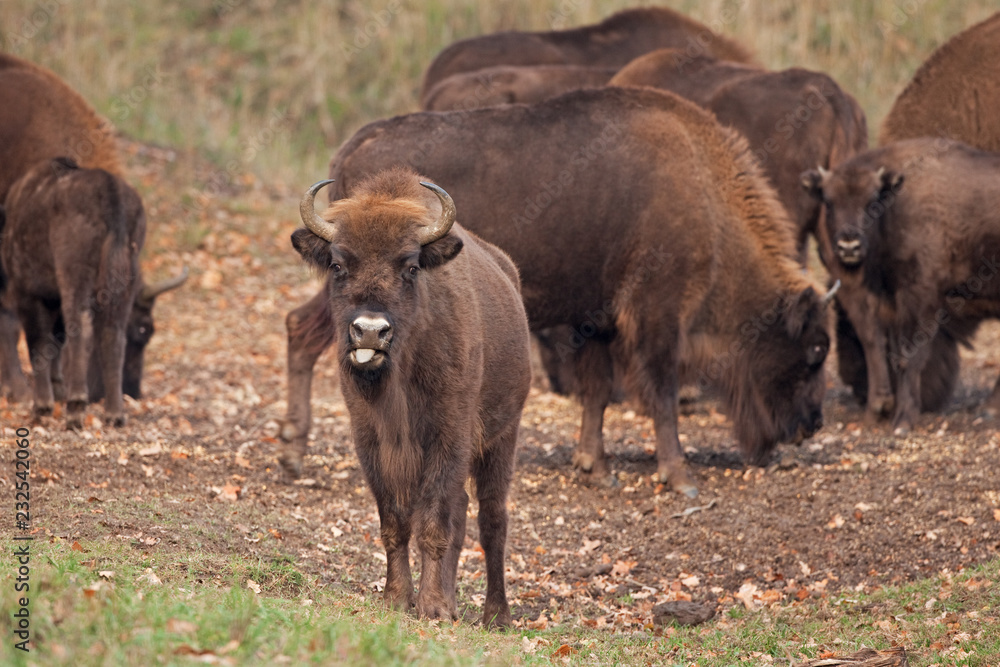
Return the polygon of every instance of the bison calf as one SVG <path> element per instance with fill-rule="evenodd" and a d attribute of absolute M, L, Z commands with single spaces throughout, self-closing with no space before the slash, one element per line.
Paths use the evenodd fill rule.
<path fill-rule="evenodd" d="M 312 185 L 301 202 L 301 215 L 306 228 L 292 234 L 292 244 L 306 262 L 327 275 L 325 292 L 341 375 L 341 388 L 350 413 L 356 451 L 378 507 L 387 561 L 385 600 L 394 607 L 407 609 L 415 602 L 420 617 L 456 618 L 456 582 L 458 559 L 464 539 L 468 497 L 463 484 L 472 473 L 479 503 L 480 540 L 486 556 L 487 592 L 483 622 L 489 626 L 507 626 L 512 622 L 504 585 L 504 555 L 507 527 L 506 499 L 512 474 L 520 417 L 530 384 L 528 329 L 515 266 L 503 252 L 454 224 L 455 206 L 445 191 L 419 180 L 413 171 L 394 169 L 360 182 L 346 198 L 333 202 L 322 218 L 314 212 L 314 196 L 329 180 Z M 410 532 L 415 533 L 422 560 L 419 592 L 414 600 L 409 561 Z"/>
<path fill-rule="evenodd" d="M 78 427 L 88 398 L 87 370 L 92 346 L 100 351 L 103 385 L 119 389 L 106 395 L 105 412 L 115 425 L 125 424 L 121 387 L 126 345 L 126 330 L 133 303 L 142 285 L 138 257 L 145 235 L 145 215 L 140 196 L 120 178 L 102 169 L 84 169 L 65 157 L 39 163 L 14 184 L 5 200 L 6 218 L 2 239 L 2 260 L 6 276 L 5 301 L 16 311 L 26 335 L 34 381 L 34 413 L 50 414 L 54 403 L 52 377 L 65 342 L 66 396 L 69 428 Z"/>
<path fill-rule="evenodd" d="M 881 339 L 885 340 L 896 378 L 895 423 L 903 432 L 913 426 L 928 390 L 950 393 L 958 363 L 957 354 L 948 355 L 946 367 L 955 369 L 938 379 L 945 386 L 927 387 L 936 377 L 926 372 L 936 357 L 960 342 L 968 342 L 981 320 L 1000 316 L 1000 201 L 996 185 L 1000 172 L 1000 156 L 949 140 L 928 138 L 903 141 L 861 154 L 830 171 L 809 172 L 803 176 L 828 210 L 828 244 L 835 249 L 842 269 L 857 274 L 865 289 L 877 300 Z M 990 398 L 990 407 L 1000 407 L 1000 382 Z"/>

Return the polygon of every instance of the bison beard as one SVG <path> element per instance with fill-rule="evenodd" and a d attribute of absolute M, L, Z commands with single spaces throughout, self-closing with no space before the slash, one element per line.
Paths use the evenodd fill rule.
<path fill-rule="evenodd" d="M 707 113 L 673 95 L 648 89 L 611 88 L 576 92 L 535 106 L 500 107 L 464 112 L 419 113 L 370 124 L 342 147 L 330 166 L 337 183 L 336 202 L 359 178 L 402 163 L 447 184 L 470 229 L 508 252 L 520 268 L 526 309 L 533 328 L 593 323 L 596 331 L 573 355 L 576 367 L 599 370 L 576 373 L 590 383 L 584 388 L 581 439 L 574 461 L 601 479 L 609 473 L 602 440 L 603 411 L 611 394 L 611 358 L 621 359 L 635 397 L 655 422 L 659 476 L 681 493 L 696 494 L 677 436 L 677 394 L 682 368 L 703 369 L 734 349 L 737 354 L 713 382 L 725 387 L 741 446 L 755 460 L 780 440 L 808 435 L 818 427 L 823 386 L 822 361 L 830 344 L 820 297 L 800 272 L 787 217 L 740 137 L 722 127 Z M 287 471 L 297 472 L 308 431 L 308 383 L 316 356 L 302 349 L 308 330 L 289 328 L 289 421 L 282 434 L 292 441 L 283 458 Z M 538 196 L 538 183 L 550 183 L 569 169 L 565 188 L 526 226 L 514 223 L 524 202 Z M 613 137 L 591 161 L 579 156 L 579 146 L 602 134 Z M 739 325 L 774 310 L 765 331 L 743 337 Z M 289 317 L 289 324 L 323 319 L 308 315 L 308 304 Z M 591 314 L 604 311 L 603 326 Z"/>
<path fill-rule="evenodd" d="M 456 619 L 456 583 L 458 560 L 465 535 L 468 496 L 462 485 L 471 474 L 479 504 L 480 540 L 486 556 L 487 588 L 483 624 L 502 627 L 512 623 L 504 585 L 504 555 L 507 527 L 506 503 L 521 413 L 530 383 L 527 322 L 520 299 L 517 270 L 506 254 L 454 225 L 455 209 L 448 194 L 436 186 L 420 183 L 412 171 L 393 168 L 364 181 L 320 217 L 313 210 L 314 195 L 327 181 L 312 186 L 299 207 L 305 227 L 292 234 L 292 244 L 305 261 L 328 276 L 314 313 L 303 313 L 300 322 L 324 325 L 337 349 L 343 394 L 349 410 L 356 451 L 378 507 L 387 564 L 385 601 L 400 610 L 414 606 L 421 617 Z M 409 561 L 410 538 L 415 536 L 422 560 L 419 592 L 414 596 Z"/>

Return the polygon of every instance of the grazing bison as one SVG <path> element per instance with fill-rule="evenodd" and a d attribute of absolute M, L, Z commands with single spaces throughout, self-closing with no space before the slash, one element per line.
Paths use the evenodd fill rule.
<path fill-rule="evenodd" d="M 5 53 L 0 53 L 0 145 L 0 202 L 4 201 L 11 186 L 35 164 L 67 155 L 83 168 L 103 170 L 118 178 L 123 177 L 112 128 L 79 94 L 48 69 Z M 142 352 L 152 333 L 152 307 L 157 296 L 180 285 L 187 274 L 185 270 L 179 277 L 143 287 L 130 318 L 123 390 L 127 394 L 139 399 L 142 368 Z M 16 314 L 0 305 L 0 392 L 14 400 L 25 400 L 29 390 L 17 356 L 17 344 L 20 328 Z M 96 357 L 90 361 L 90 400 L 96 401 L 104 397 L 100 369 L 100 347 L 94 347 Z M 59 363 L 54 359 L 51 367 L 56 394 L 62 395 L 62 375 Z"/>
<path fill-rule="evenodd" d="M 996 114 L 1000 104 L 1000 12 L 956 35 L 935 51 L 919 68 L 911 81 L 895 101 L 881 128 L 880 144 L 885 145 L 905 139 L 921 137 L 947 137 L 985 150 L 1000 152 L 1000 117 Z"/>
<path fill-rule="evenodd" d="M 323 292 L 329 337 L 334 341 L 357 454 L 377 503 L 387 560 L 385 600 L 394 607 L 408 609 L 414 602 L 409 563 L 409 540 L 413 531 L 422 557 L 420 587 L 415 602 L 420 617 L 456 619 L 456 581 L 458 561 L 465 535 L 468 495 L 462 487 L 471 473 L 479 502 L 480 538 L 486 557 L 487 589 L 483 621 L 488 626 L 508 626 L 512 622 L 504 585 L 504 556 L 508 518 L 506 505 L 520 420 L 530 383 L 528 327 L 520 297 L 517 269 L 504 252 L 455 225 L 456 208 L 450 197 L 440 187 L 423 182 L 411 170 L 392 169 L 356 184 L 321 217 L 314 212 L 314 194 L 330 181 L 321 181 L 307 191 L 300 208 L 305 227 L 292 234 L 292 244 L 305 261 L 328 276 Z"/>
<path fill-rule="evenodd" d="M 925 368 L 938 348 L 937 337 L 942 333 L 952 341 L 967 342 L 982 319 L 1000 316 L 1000 194 L 995 186 L 1000 175 L 1000 155 L 984 152 L 952 140 L 925 138 L 902 141 L 864 153 L 828 172 L 811 174 L 815 189 L 829 211 L 828 243 L 837 249 L 838 259 L 846 271 L 856 273 L 879 304 L 879 315 L 886 322 L 883 330 L 896 374 L 895 425 L 904 431 L 912 427 L 920 410 Z M 990 408 L 1000 408 L 1000 382 L 990 398 Z"/>
<path fill-rule="evenodd" d="M 578 333 L 573 349 L 563 350 L 584 372 L 582 437 L 573 461 L 584 470 L 607 475 L 602 438 L 603 413 L 612 390 L 611 356 L 618 357 L 627 369 L 628 383 L 655 424 L 659 477 L 680 492 L 696 494 L 677 435 L 677 392 L 683 371 L 701 372 L 701 380 L 722 386 L 742 451 L 752 461 L 762 460 L 776 442 L 805 437 L 819 428 L 825 383 L 822 368 L 829 344 L 823 301 L 794 261 L 794 241 L 784 212 L 742 138 L 719 125 L 709 114 L 678 97 L 650 89 L 605 88 L 581 90 L 533 106 L 516 105 L 468 111 L 417 113 L 369 124 L 342 146 L 331 163 L 330 175 L 338 181 L 333 200 L 344 197 L 357 180 L 401 163 L 448 185 L 471 230 L 508 252 L 520 269 L 526 312 L 534 330 L 569 323 Z M 289 314 L 289 414 L 281 436 L 291 442 L 282 458 L 287 471 L 298 472 L 309 428 L 309 388 L 315 358 L 332 342 L 324 298 L 319 296 Z"/>
<path fill-rule="evenodd" d="M 61 338 L 65 340 L 67 426 L 77 429 L 82 423 L 82 412 L 88 401 L 87 374 L 91 345 L 100 350 L 103 385 L 116 388 L 105 397 L 105 412 L 116 427 L 125 423 L 121 386 L 126 347 L 126 330 L 133 303 L 142 286 L 138 256 L 144 241 L 146 221 L 141 199 L 121 178 L 101 169 L 81 169 L 71 159 L 59 158 L 37 164 L 9 190 L 5 205 L 7 217 L 0 246 L 7 282 L 5 294 L 9 307 L 16 311 L 26 334 L 34 381 L 34 410 L 37 415 L 51 414 L 54 401 L 50 366 L 58 361 Z M 55 335 L 61 324 L 63 336 Z"/>
<path fill-rule="evenodd" d="M 576 65 L 550 65 L 516 66 L 505 65 L 455 74 L 440 81 L 430 90 L 421 102 L 422 109 L 432 111 L 454 111 L 515 103 L 536 103 L 575 89 L 604 86 L 619 69 L 615 67 L 595 67 Z"/>
<path fill-rule="evenodd" d="M 716 33 L 702 24 L 664 6 L 623 10 L 597 24 L 572 29 L 543 32 L 508 31 L 470 38 L 453 43 L 437 55 L 425 73 L 421 94 L 422 103 L 436 83 L 452 75 L 500 65 L 575 65 L 621 67 L 640 55 L 661 48 L 680 48 L 690 57 L 705 55 L 738 62 L 752 62 L 753 58 L 745 48 L 732 40 Z"/>

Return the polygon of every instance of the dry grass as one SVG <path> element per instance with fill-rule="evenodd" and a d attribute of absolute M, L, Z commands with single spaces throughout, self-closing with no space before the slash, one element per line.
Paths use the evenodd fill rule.
<path fill-rule="evenodd" d="M 329 156 L 355 129 L 374 119 L 415 110 L 421 72 L 438 51 L 453 40 L 500 29 L 549 29 L 593 22 L 631 3 L 621 0 L 510 0 L 499 4 L 458 0 L 344 0 L 335 3 L 294 0 L 175 0 L 163 3 L 135 3 L 125 0 L 72 3 L 67 0 L 7 0 L 0 5 L 0 37 L 3 48 L 48 66 L 64 77 L 128 136 L 207 154 L 230 173 L 252 172 L 288 181 L 308 181 L 323 173 Z M 874 129 L 920 62 L 948 36 L 1000 9 L 1000 0 L 955 3 L 944 0 L 853 1 L 813 0 L 676 0 L 668 3 L 754 48 L 764 64 L 776 68 L 798 65 L 828 72 L 860 100 Z"/>

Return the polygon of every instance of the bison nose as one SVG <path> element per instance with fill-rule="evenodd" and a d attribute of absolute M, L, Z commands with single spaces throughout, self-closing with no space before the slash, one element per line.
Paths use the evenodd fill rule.
<path fill-rule="evenodd" d="M 363 315 L 356 318 L 350 325 L 350 336 L 352 347 L 359 349 L 368 349 L 384 351 L 389 348 L 393 336 L 393 332 L 390 322 L 384 317 L 378 316 Z"/>
<path fill-rule="evenodd" d="M 839 249 L 843 251 L 851 252 L 855 252 L 860 249 L 861 242 L 857 239 L 849 240 L 840 239 L 837 243 Z"/>

